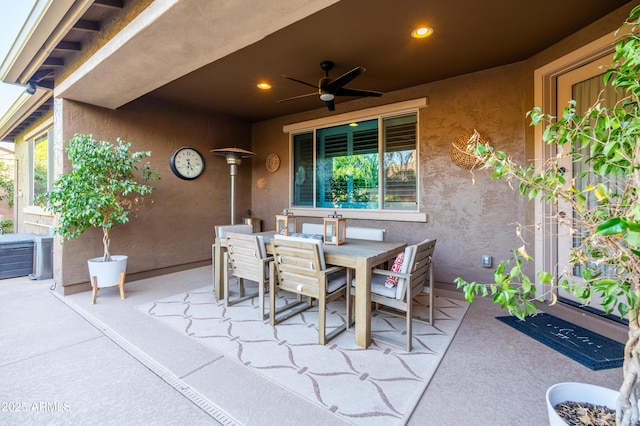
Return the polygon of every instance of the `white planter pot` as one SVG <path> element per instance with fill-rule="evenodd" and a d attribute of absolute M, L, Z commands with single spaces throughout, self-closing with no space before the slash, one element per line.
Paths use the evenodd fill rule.
<path fill-rule="evenodd" d="M 616 402 L 620 391 L 618 391 L 591 384 L 570 382 L 556 384 L 550 387 L 546 393 L 546 399 L 549 421 L 550 426 L 566 426 L 567 424 L 555 411 L 554 406 L 567 401 L 584 402 L 608 407 L 614 410 L 616 409 Z"/>
<path fill-rule="evenodd" d="M 103 257 L 89 259 L 88 262 L 89 275 L 92 282 L 93 282 L 93 277 L 97 277 L 98 288 L 112 287 L 120 285 L 120 277 L 122 272 L 126 272 L 127 262 L 128 256 L 120 255 L 114 255 L 111 262 L 104 262 Z"/>

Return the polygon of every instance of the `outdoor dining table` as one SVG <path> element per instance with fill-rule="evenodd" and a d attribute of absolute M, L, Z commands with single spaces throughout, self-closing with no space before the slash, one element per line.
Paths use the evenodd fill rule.
<path fill-rule="evenodd" d="M 327 265 L 340 266 L 350 268 L 355 272 L 356 288 L 356 300 L 354 309 L 355 317 L 355 334 L 356 344 L 365 349 L 371 344 L 371 290 L 370 285 L 372 268 L 377 265 L 393 258 L 406 247 L 407 243 L 351 239 L 347 239 L 346 244 L 336 245 L 324 244 L 323 249 Z M 216 238 L 213 248 L 213 264 L 214 290 L 217 300 L 221 300 L 223 296 L 223 266 L 226 240 L 222 238 Z M 275 233 L 274 231 L 257 233 L 264 237 L 268 254 L 272 251 L 270 241 Z"/>

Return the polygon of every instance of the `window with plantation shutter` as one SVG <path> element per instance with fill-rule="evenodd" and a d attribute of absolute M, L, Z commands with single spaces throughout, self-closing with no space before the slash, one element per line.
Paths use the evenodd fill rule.
<path fill-rule="evenodd" d="M 385 119 L 383 123 L 384 145 L 384 172 L 383 177 L 384 203 L 383 208 L 401 210 L 413 210 L 417 208 L 417 185 L 416 176 L 417 166 L 416 162 L 417 158 L 416 116 L 403 116 L 394 118 Z"/>
<path fill-rule="evenodd" d="M 293 136 L 294 179 L 293 206 L 311 206 L 321 208 L 348 209 L 389 209 L 402 210 L 417 209 L 416 168 L 416 114 L 412 113 L 398 117 L 378 118 L 325 128 L 320 128 Z"/>
<path fill-rule="evenodd" d="M 304 133 L 306 134 L 295 135 L 293 139 L 294 154 L 293 161 L 294 178 L 293 179 L 293 187 L 294 205 L 301 206 L 313 206 L 314 202 L 313 184 L 314 168 L 313 133 Z"/>

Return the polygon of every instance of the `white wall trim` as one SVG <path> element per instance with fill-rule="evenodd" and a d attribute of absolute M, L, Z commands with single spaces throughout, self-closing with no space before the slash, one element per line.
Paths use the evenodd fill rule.
<path fill-rule="evenodd" d="M 27 141 L 35 138 L 41 134 L 45 132 L 50 128 L 53 127 L 53 116 L 51 116 L 36 127 L 34 128 L 24 135 L 24 140 Z"/>
<path fill-rule="evenodd" d="M 320 127 L 335 126 L 366 118 L 383 116 L 393 114 L 399 114 L 428 106 L 428 98 L 424 97 L 411 100 L 369 108 L 331 116 L 295 123 L 283 125 L 283 133 L 294 133 L 316 128 Z"/>
<path fill-rule="evenodd" d="M 534 105 L 539 106 L 543 113 L 555 115 L 557 99 L 557 80 L 559 76 L 591 62 L 598 60 L 612 53 L 615 48 L 615 42 L 621 35 L 612 32 L 539 68 L 534 71 Z M 554 207 L 548 204 L 543 200 L 537 200 L 535 204 L 535 221 L 536 225 L 535 240 L 535 271 L 555 272 L 558 263 L 557 240 L 553 235 L 557 235 L 556 224 L 552 219 Z M 555 154 L 550 146 L 543 142 L 542 137 L 544 127 L 539 125 L 534 127 L 534 142 L 535 166 L 537 171 L 541 171 L 546 160 Z M 544 294 L 549 295 L 550 285 L 544 288 L 538 287 L 538 296 Z"/>
<path fill-rule="evenodd" d="M 340 209 L 316 208 L 309 208 L 291 207 L 287 210 L 296 216 L 309 217 L 326 217 L 336 211 L 345 218 L 350 219 L 375 220 L 401 222 L 419 222 L 424 223 L 428 222 L 428 213 L 424 212 L 396 211 L 384 210 L 386 211 L 374 210 Z"/>

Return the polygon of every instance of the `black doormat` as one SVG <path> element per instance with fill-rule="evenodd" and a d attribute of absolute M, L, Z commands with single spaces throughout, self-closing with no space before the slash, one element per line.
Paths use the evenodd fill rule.
<path fill-rule="evenodd" d="M 616 341 L 548 314 L 541 313 L 533 317 L 528 317 L 525 322 L 512 316 L 495 317 L 499 320 L 572 359 L 593 370 L 598 370 L 621 367 L 623 365 L 624 345 Z"/>

